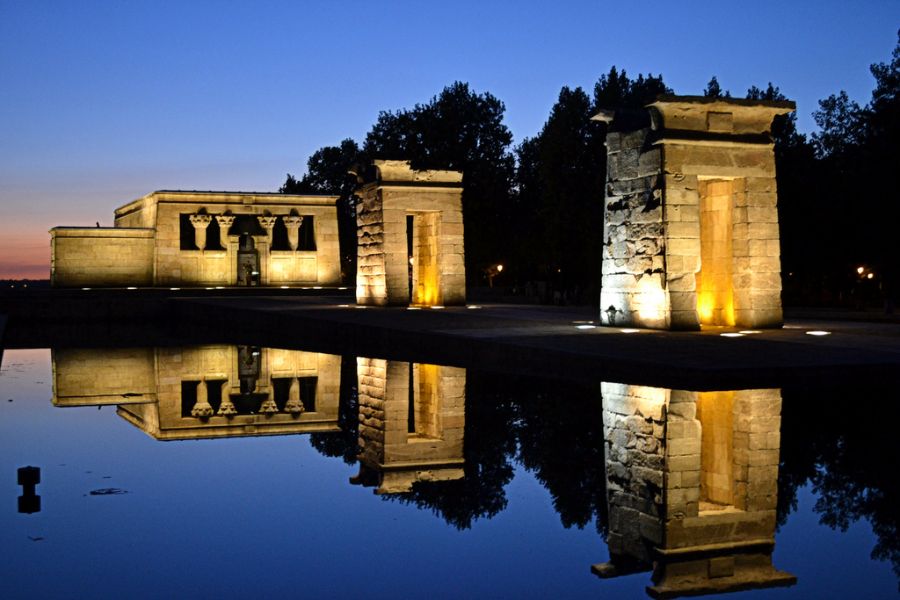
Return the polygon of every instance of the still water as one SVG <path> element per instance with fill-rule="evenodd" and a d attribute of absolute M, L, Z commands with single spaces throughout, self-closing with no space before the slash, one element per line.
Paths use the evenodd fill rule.
<path fill-rule="evenodd" d="M 440 366 L 250 346 L 210 345 L 154 348 L 6 350 L 0 372 L 0 594 L 3 598 L 66 597 L 503 597 L 639 597 L 747 589 L 738 598 L 896 597 L 899 565 L 897 447 L 888 430 L 897 390 L 854 387 L 696 392 L 602 382 L 586 385 Z M 31 494 L 16 482 L 18 467 L 40 467 L 40 481 Z"/>

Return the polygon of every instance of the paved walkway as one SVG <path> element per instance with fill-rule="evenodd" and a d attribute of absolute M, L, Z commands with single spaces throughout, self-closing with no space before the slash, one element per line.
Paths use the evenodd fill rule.
<path fill-rule="evenodd" d="M 776 387 L 796 383 L 822 385 L 837 381 L 882 380 L 895 386 L 900 380 L 900 325 L 892 323 L 833 322 L 791 319 L 782 330 L 768 330 L 731 337 L 738 330 L 717 328 L 696 332 L 625 331 L 619 328 L 592 327 L 598 315 L 589 308 L 501 305 L 412 310 L 401 308 L 358 308 L 346 297 L 308 298 L 183 298 L 172 301 L 174 317 L 200 331 L 250 343 L 482 368 L 515 374 L 532 373 L 586 381 L 615 381 L 691 389 L 731 389 L 751 387 Z M 827 331 L 828 335 L 809 335 L 814 331 Z"/>

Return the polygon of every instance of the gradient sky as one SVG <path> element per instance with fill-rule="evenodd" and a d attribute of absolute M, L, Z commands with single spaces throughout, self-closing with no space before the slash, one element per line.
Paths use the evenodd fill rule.
<path fill-rule="evenodd" d="M 661 73 L 678 94 L 699 94 L 712 74 L 736 96 L 771 81 L 797 103 L 801 131 L 810 132 L 817 101 L 843 88 L 862 105 L 868 101 L 873 84 L 868 65 L 889 60 L 900 25 L 900 1 L 734 2 L 479 1 L 435 2 L 230 1 L 122 2 L 0 0 L 0 277 L 49 277 L 49 228 L 56 225 L 112 225 L 113 208 L 156 189 L 275 191 L 289 172 L 301 176 L 309 153 L 347 137 L 361 140 L 381 110 L 404 108 L 427 100 L 458 79 L 503 99 L 516 143 L 540 130 L 562 85 L 590 88 L 614 64 L 630 73 Z"/>

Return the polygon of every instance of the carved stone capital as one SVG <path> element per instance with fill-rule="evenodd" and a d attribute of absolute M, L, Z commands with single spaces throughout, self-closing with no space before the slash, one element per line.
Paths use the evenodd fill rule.
<path fill-rule="evenodd" d="M 234 222 L 236 217 L 233 215 L 218 215 L 215 217 L 218 223 L 221 230 L 225 232 L 232 226 Z"/>
<path fill-rule="evenodd" d="M 189 217 L 191 223 L 195 229 L 206 229 L 212 220 L 212 216 L 207 214 L 194 214 Z"/>
<path fill-rule="evenodd" d="M 273 216 L 267 216 L 261 215 L 256 217 L 260 225 L 270 234 L 276 222 L 277 217 Z"/>
<path fill-rule="evenodd" d="M 304 218 L 303 216 L 296 216 L 292 215 L 282 217 L 283 222 L 288 229 L 292 229 L 293 228 L 298 229 L 302 225 Z"/>

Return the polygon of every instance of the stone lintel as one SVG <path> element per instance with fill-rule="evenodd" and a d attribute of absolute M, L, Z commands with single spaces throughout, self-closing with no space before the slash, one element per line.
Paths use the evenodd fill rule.
<path fill-rule="evenodd" d="M 97 238 L 153 238 L 155 234 L 155 229 L 151 228 L 98 227 L 74 227 L 58 226 L 50 229 L 51 237 Z"/>
<path fill-rule="evenodd" d="M 705 135 L 740 136 L 762 135 L 768 137 L 770 133 L 772 120 L 776 116 L 793 112 L 796 107 L 795 103 L 786 101 L 764 101 L 698 97 L 694 96 L 661 96 L 647 106 L 651 109 L 654 130 L 661 132 L 677 131 L 682 138 L 690 132 L 701 133 Z"/>

